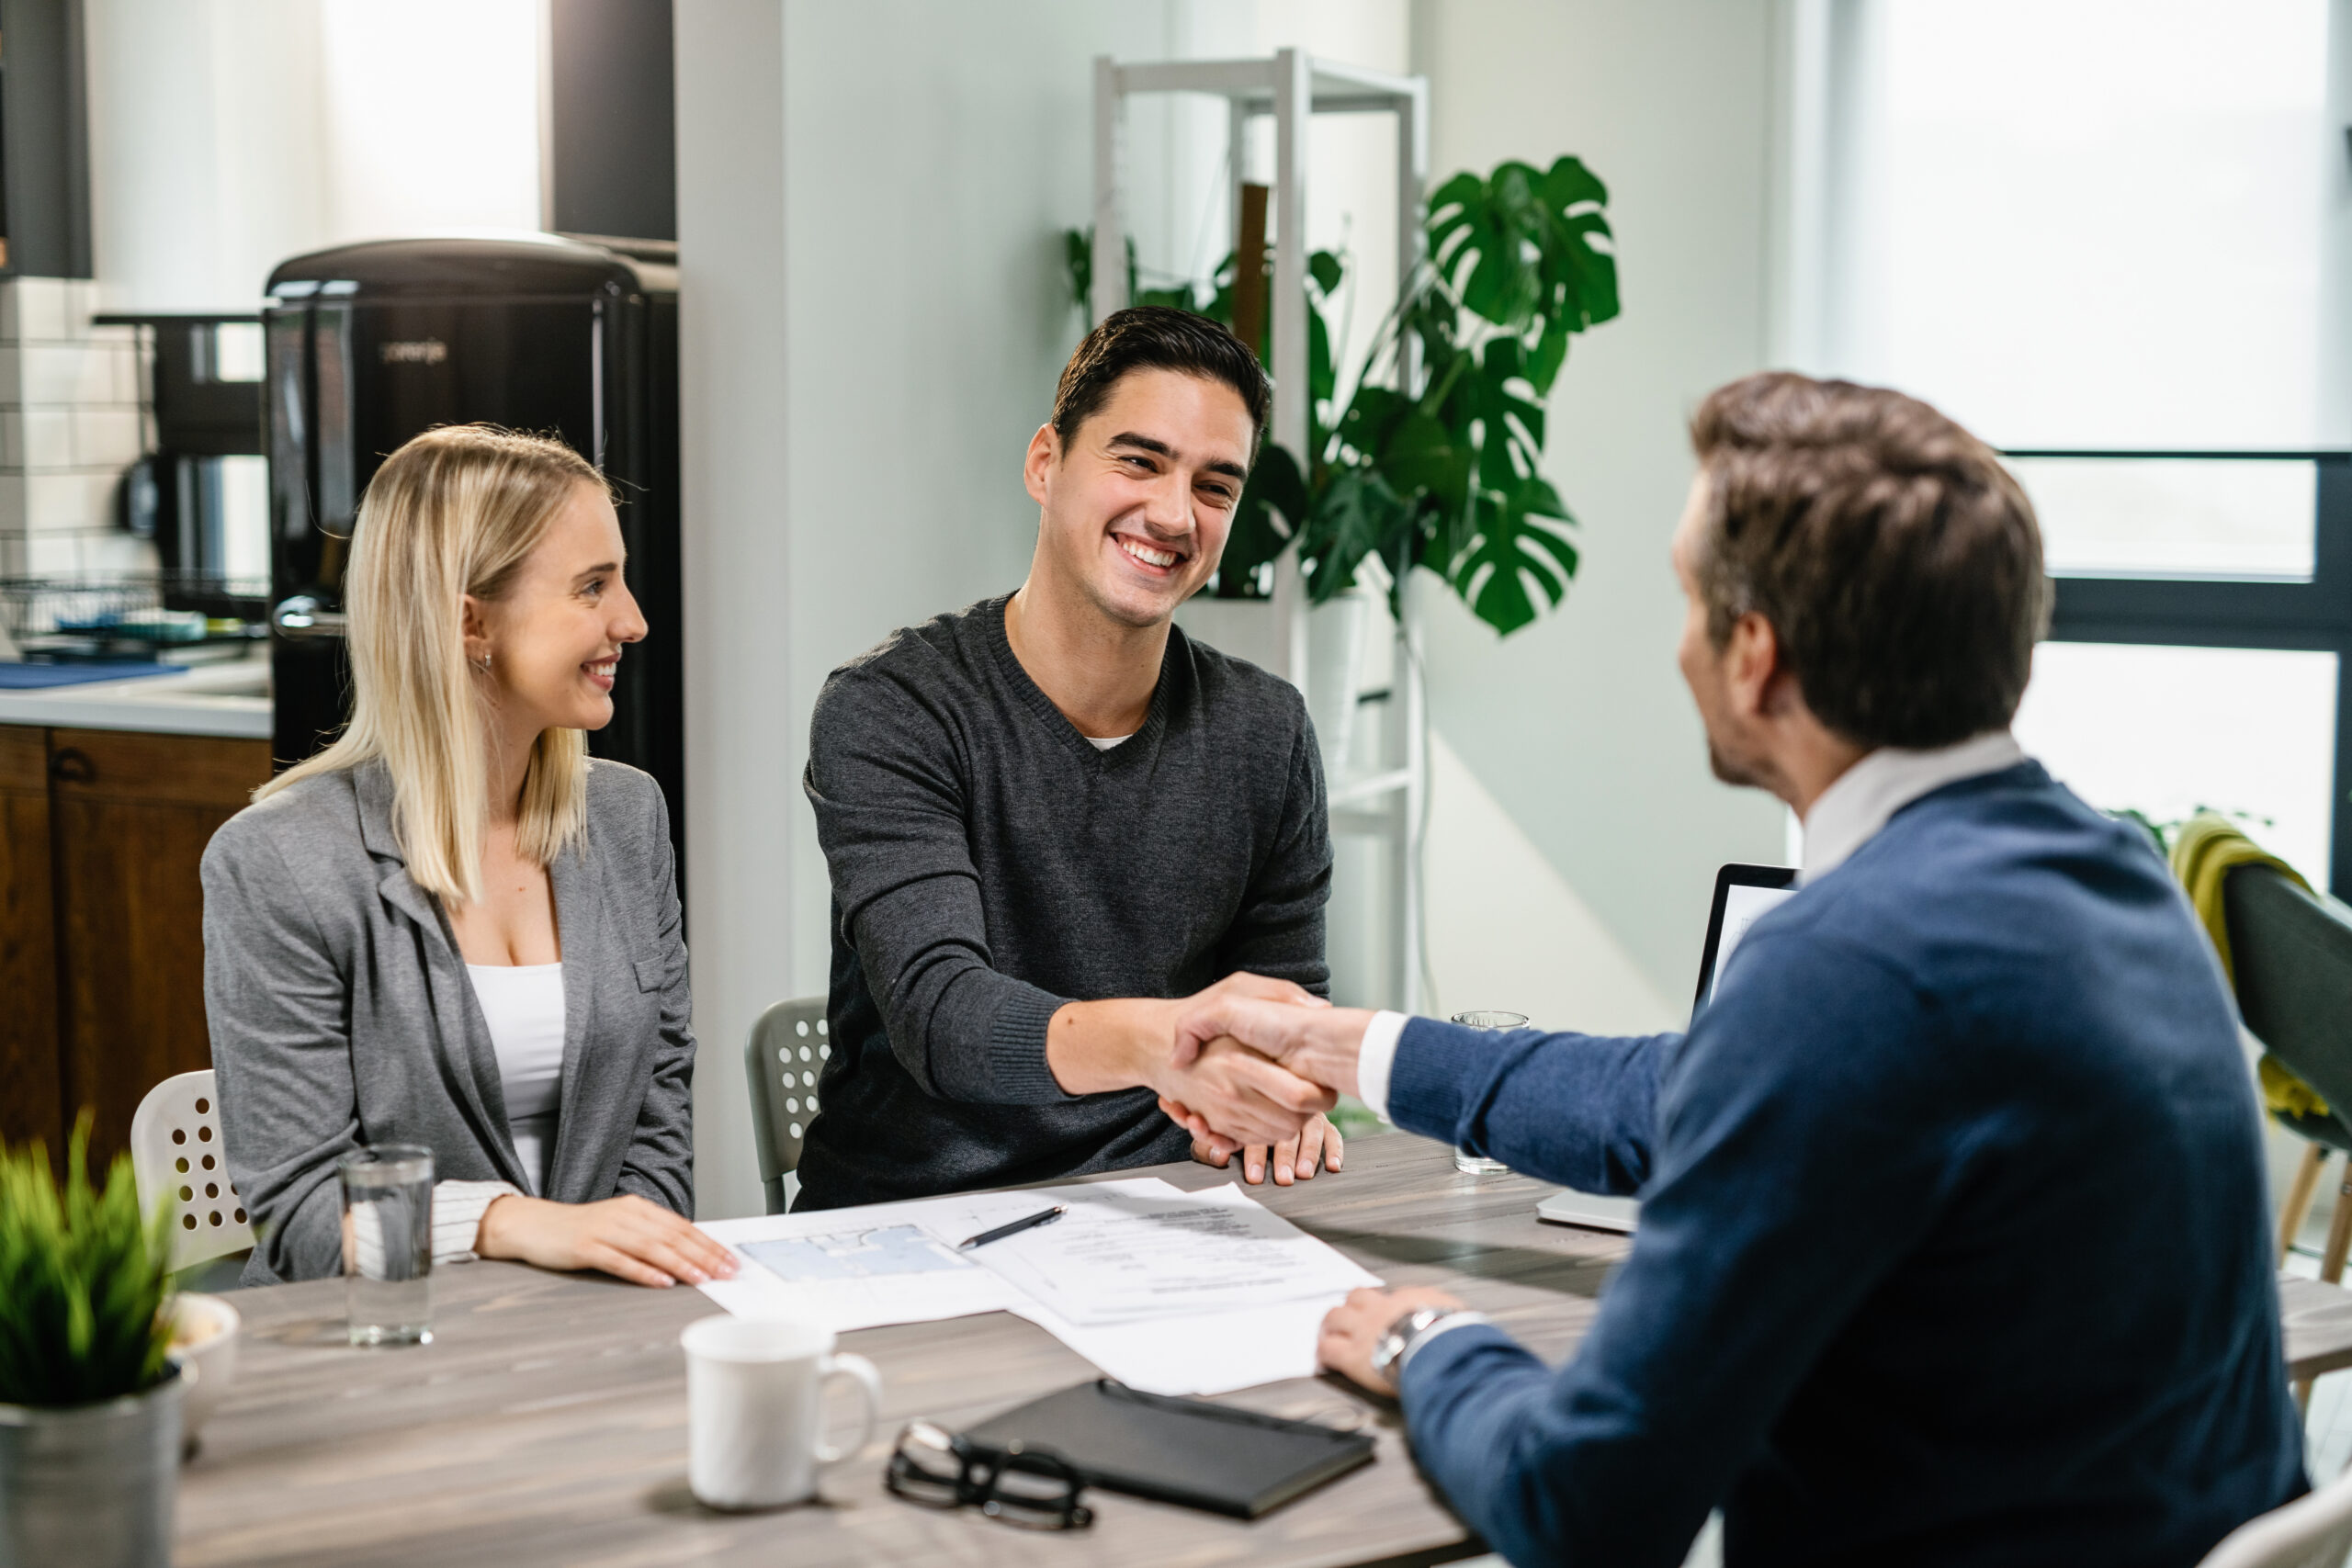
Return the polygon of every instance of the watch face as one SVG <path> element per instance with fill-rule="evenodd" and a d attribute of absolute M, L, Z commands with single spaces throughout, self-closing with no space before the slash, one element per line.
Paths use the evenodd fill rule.
<path fill-rule="evenodd" d="M 1391 1368 L 1415 1336 L 1441 1314 L 1427 1308 L 1420 1308 L 1408 1314 L 1393 1324 L 1377 1344 L 1372 1359 L 1374 1369 L 1385 1378 Z"/>

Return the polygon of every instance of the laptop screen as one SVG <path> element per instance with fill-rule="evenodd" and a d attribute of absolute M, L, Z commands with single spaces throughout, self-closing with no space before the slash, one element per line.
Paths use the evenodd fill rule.
<path fill-rule="evenodd" d="M 1794 868 L 1732 863 L 1718 871 L 1693 1010 L 1708 1001 L 1727 960 L 1754 921 L 1796 892 Z"/>

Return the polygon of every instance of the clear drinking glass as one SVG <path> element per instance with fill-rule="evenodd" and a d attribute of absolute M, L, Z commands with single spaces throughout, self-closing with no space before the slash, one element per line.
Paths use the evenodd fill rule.
<path fill-rule="evenodd" d="M 349 1340 L 356 1347 L 430 1342 L 431 1302 L 433 1156 L 422 1145 L 392 1144 L 356 1150 L 338 1162 L 343 1208 L 343 1239 Z"/>
<path fill-rule="evenodd" d="M 1458 1025 L 1484 1031 L 1502 1032 L 1527 1027 L 1530 1021 L 1527 1016 L 1513 1011 L 1464 1011 L 1452 1016 L 1451 1021 Z M 1457 1146 L 1453 1151 L 1453 1162 L 1458 1172 L 1474 1175 L 1490 1175 L 1508 1174 L 1510 1168 L 1501 1161 L 1468 1154 Z"/>

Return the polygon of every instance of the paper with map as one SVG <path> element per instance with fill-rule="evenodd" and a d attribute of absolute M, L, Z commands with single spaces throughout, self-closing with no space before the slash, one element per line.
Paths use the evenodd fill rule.
<path fill-rule="evenodd" d="M 701 1227 L 738 1254 L 738 1277 L 700 1287 L 717 1303 L 740 1316 L 792 1318 L 845 1330 L 1005 1310 L 1029 1319 L 1128 1386 L 1163 1393 L 1209 1393 L 1313 1373 L 1316 1325 L 1349 1289 L 1378 1280 L 1229 1184 L 1190 1194 L 1158 1178 L 1137 1178 L 703 1224 Z M 956 1242 L 1057 1203 L 1068 1208 L 1063 1219 L 966 1253 Z"/>
<path fill-rule="evenodd" d="M 823 1324 L 840 1331 L 1011 1309 L 1027 1301 L 1020 1290 L 976 1260 L 986 1251 L 957 1252 L 956 1242 L 1057 1203 L 1112 1189 L 1177 1191 L 1156 1178 L 1027 1191 L 961 1195 L 825 1211 L 705 1223 L 700 1227 L 739 1254 L 738 1276 L 702 1287 L 718 1304 L 737 1315 L 789 1318 Z"/>

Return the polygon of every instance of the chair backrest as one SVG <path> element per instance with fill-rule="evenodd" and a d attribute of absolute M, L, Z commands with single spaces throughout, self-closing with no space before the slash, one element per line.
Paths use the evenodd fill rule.
<path fill-rule="evenodd" d="M 152 1207 L 167 1190 L 175 1201 L 172 1269 L 175 1271 L 254 1245 L 253 1230 L 226 1168 L 213 1071 L 209 1069 L 169 1077 L 147 1093 L 134 1113 L 130 1143 L 141 1207 Z"/>
<path fill-rule="evenodd" d="M 2352 909 L 2332 898 L 2308 893 L 2269 867 L 2250 863 L 2229 873 L 2222 889 L 2239 1010 L 2248 1031 L 2346 1118 L 2352 1113 Z"/>
<path fill-rule="evenodd" d="M 2199 1568 L 2344 1568 L 2347 1553 L 2352 1553 L 2352 1473 L 2346 1474 L 2322 1489 L 2247 1522 L 2223 1539 L 2201 1562 Z"/>
<path fill-rule="evenodd" d="M 785 1212 L 785 1175 L 797 1168 L 807 1124 L 818 1109 L 816 1088 L 823 1061 L 830 1056 L 826 998 L 817 996 L 777 1002 L 764 1011 L 751 1030 L 746 1047 L 746 1067 L 749 1077 L 760 1171 L 770 1214 Z"/>

